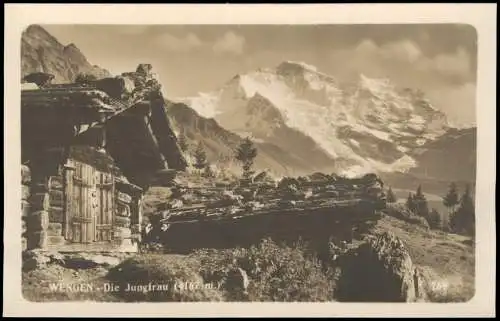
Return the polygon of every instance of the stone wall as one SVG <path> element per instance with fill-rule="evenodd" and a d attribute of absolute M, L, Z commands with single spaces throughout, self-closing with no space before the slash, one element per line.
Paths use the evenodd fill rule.
<path fill-rule="evenodd" d="M 30 205 L 30 212 L 28 213 L 26 218 L 27 228 L 26 236 L 27 240 L 27 249 L 33 249 L 38 248 L 43 249 L 47 247 L 47 231 L 49 220 L 49 216 L 48 212 L 50 204 L 50 197 L 47 186 L 48 181 L 46 177 L 32 170 L 31 185 L 29 201 Z"/>
<path fill-rule="evenodd" d="M 115 186 L 115 214 L 113 228 L 113 242 L 121 251 L 136 251 L 141 238 L 140 231 L 141 233 L 142 205 L 142 189 L 134 185 L 129 183 L 124 179 L 118 179 Z"/>
<path fill-rule="evenodd" d="M 48 210 L 49 218 L 49 222 L 47 226 L 47 241 L 49 246 L 55 246 L 65 244 L 65 238 L 63 234 L 65 200 L 64 179 L 65 181 L 64 172 L 64 167 L 60 167 L 58 175 L 50 176 L 48 180 L 49 206 Z"/>
<path fill-rule="evenodd" d="M 128 194 L 118 190 L 116 190 L 115 213 L 113 228 L 113 244 L 120 248 L 133 247 L 132 241 L 131 218 L 131 209 L 132 197 Z"/>
<path fill-rule="evenodd" d="M 27 223 L 28 217 L 30 213 L 30 205 L 29 201 L 31 192 L 30 183 L 31 185 L 31 174 L 30 170 L 28 166 L 22 165 L 21 168 L 21 185 L 22 189 L 21 204 L 21 212 L 22 230 L 21 234 L 22 249 L 23 251 L 27 249 Z"/>
<path fill-rule="evenodd" d="M 34 248 L 45 249 L 51 245 L 64 244 L 63 228 L 64 212 L 64 195 L 62 170 L 57 175 L 51 176 L 39 176 L 31 177 L 30 183 L 23 181 L 23 214 L 26 224 L 26 231 L 24 235 L 26 239 L 26 249 L 36 249 Z"/>

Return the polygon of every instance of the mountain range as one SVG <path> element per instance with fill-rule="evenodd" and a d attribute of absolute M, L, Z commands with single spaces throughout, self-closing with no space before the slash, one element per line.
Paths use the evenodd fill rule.
<path fill-rule="evenodd" d="M 446 182 L 457 180 L 475 182 L 476 152 L 476 128 L 456 129 L 449 124 L 444 114 L 435 108 L 421 91 L 410 88 L 400 88 L 388 79 L 372 79 L 360 74 L 356 82 L 347 83 L 318 71 L 315 67 L 301 62 L 285 61 L 272 68 L 263 68 L 246 74 L 236 75 L 217 90 L 192 97 L 167 97 L 166 107 L 177 133 L 183 132 L 191 146 L 201 142 L 207 152 L 208 159 L 215 164 L 224 165 L 236 170 L 238 165 L 231 161 L 234 149 L 246 135 L 252 137 L 258 150 L 256 167 L 277 175 L 301 175 L 314 172 L 335 172 L 346 175 L 355 175 L 367 172 L 377 172 L 391 181 L 400 183 L 402 176 L 408 180 L 420 178 Z M 22 57 L 21 71 L 23 76 L 36 71 L 55 74 L 55 82 L 72 82 L 79 73 L 90 73 L 100 78 L 111 76 L 107 70 L 89 63 L 82 52 L 73 44 L 65 46 L 40 26 L 35 25 L 27 28 L 22 34 L 21 51 Z"/>
<path fill-rule="evenodd" d="M 420 92 L 407 88 L 398 88 L 386 79 L 371 79 L 361 74 L 357 83 L 342 83 L 330 76 L 317 71 L 315 67 L 299 62 L 286 61 L 272 69 L 263 69 L 243 75 L 237 75 L 217 91 L 183 100 L 203 116 L 212 117 L 225 128 L 243 136 L 252 135 L 256 140 L 279 144 L 293 154 L 334 159 L 335 169 L 345 174 L 375 171 L 405 171 L 415 166 L 415 160 L 409 155 L 412 150 L 425 144 L 444 134 L 449 128 L 445 115 L 433 107 Z"/>

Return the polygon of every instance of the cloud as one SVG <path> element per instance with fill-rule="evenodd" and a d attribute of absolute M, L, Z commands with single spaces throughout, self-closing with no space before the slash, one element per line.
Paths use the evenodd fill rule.
<path fill-rule="evenodd" d="M 388 43 L 381 46 L 379 46 L 370 40 L 362 40 L 355 48 L 354 53 L 368 59 L 373 59 L 377 60 L 381 59 L 390 60 L 395 60 L 403 62 L 408 62 L 412 63 L 419 59 L 422 55 L 420 48 L 414 43 L 408 40 L 397 42 Z"/>
<path fill-rule="evenodd" d="M 192 33 L 187 34 L 184 36 L 180 36 L 178 37 L 168 33 L 164 33 L 156 37 L 156 42 L 160 45 L 165 49 L 170 51 L 181 52 L 186 52 L 202 47 L 203 43 L 196 34 Z"/>
<path fill-rule="evenodd" d="M 244 47 L 246 42 L 244 37 L 237 34 L 231 31 L 228 31 L 222 36 L 217 39 L 213 45 L 212 48 L 215 53 L 231 53 L 239 55 L 243 53 Z"/>
<path fill-rule="evenodd" d="M 391 68 L 405 68 L 419 72 L 456 79 L 462 82 L 470 81 L 471 73 L 470 54 L 463 48 L 458 48 L 456 52 L 448 53 L 444 53 L 431 57 L 424 55 L 420 47 L 414 42 L 410 40 L 402 40 L 378 45 L 371 40 L 365 39 L 357 44 L 354 48 L 348 49 L 337 50 L 333 52 L 333 56 L 336 60 L 343 59 L 346 63 L 353 62 L 362 63 L 363 67 L 375 70 Z"/>
<path fill-rule="evenodd" d="M 414 42 L 407 40 L 395 43 L 389 43 L 384 45 L 380 48 L 381 54 L 384 58 L 389 59 L 396 59 L 403 62 L 413 63 L 419 60 L 422 56 L 422 52 L 418 46 Z"/>
<path fill-rule="evenodd" d="M 469 124 L 475 122 L 476 99 L 476 91 L 475 78 L 472 70 L 470 53 L 464 48 L 458 47 L 455 51 L 443 53 L 434 56 L 426 55 L 417 43 L 406 39 L 382 44 L 378 44 L 368 38 L 349 48 L 345 48 L 332 51 L 331 57 L 334 69 L 333 74 L 340 78 L 356 80 L 361 73 L 374 78 L 389 78 L 396 86 L 416 88 L 423 90 L 434 105 L 445 113 L 451 122 L 458 124 Z"/>
<path fill-rule="evenodd" d="M 426 93 L 434 105 L 447 114 L 447 116 L 451 123 L 458 124 L 475 124 L 476 120 L 476 95 L 477 89 L 475 83 L 470 82 L 459 86 L 437 88 L 433 90 L 430 90 Z"/>
<path fill-rule="evenodd" d="M 442 74 L 454 77 L 458 77 L 460 78 L 465 77 L 469 74 L 471 70 L 470 59 L 469 53 L 463 48 L 459 48 L 454 54 L 441 54 L 435 57 L 431 61 L 431 65 L 430 67 Z"/>

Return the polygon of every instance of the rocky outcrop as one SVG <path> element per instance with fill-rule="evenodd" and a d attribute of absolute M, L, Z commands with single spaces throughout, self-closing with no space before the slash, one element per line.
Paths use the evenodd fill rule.
<path fill-rule="evenodd" d="M 94 65 L 90 64 L 86 58 L 74 44 L 70 44 L 66 46 L 62 44 L 42 27 L 38 25 L 31 25 L 23 32 L 21 42 L 21 73 L 22 77 L 37 72 L 50 74 L 54 75 L 54 83 L 69 83 L 74 81 L 78 74 L 91 74 L 98 78 L 110 77 L 110 73 L 106 70 Z"/>
<path fill-rule="evenodd" d="M 422 276 L 413 262 L 407 249 L 401 240 L 390 233 L 387 232 L 371 239 L 356 248 L 347 250 L 338 260 L 342 272 L 338 283 L 337 294 L 339 301 L 348 302 L 413 302 L 425 300 L 425 293 Z"/>
<path fill-rule="evenodd" d="M 36 73 L 31 73 L 26 76 L 22 79 L 28 83 L 33 83 L 37 85 L 39 87 L 43 87 L 48 85 L 52 82 L 55 77 L 54 75 L 46 73 L 40 72 L 34 72 Z"/>
<path fill-rule="evenodd" d="M 119 264 L 128 255 L 120 253 L 103 253 L 105 254 L 97 253 L 88 253 L 84 252 L 78 253 L 63 253 L 55 251 L 47 251 L 39 249 L 24 251 L 22 255 L 22 268 L 24 272 L 36 269 L 42 269 L 49 265 L 56 264 L 63 267 L 71 269 L 89 269 L 97 267 L 111 268 Z"/>

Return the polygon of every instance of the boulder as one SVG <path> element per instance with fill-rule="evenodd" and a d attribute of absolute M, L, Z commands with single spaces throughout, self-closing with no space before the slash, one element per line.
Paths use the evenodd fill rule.
<path fill-rule="evenodd" d="M 134 91 L 135 87 L 135 85 L 134 81 L 131 77 L 123 76 L 117 76 L 118 79 L 122 79 L 123 81 L 123 87 L 124 93 L 129 94 L 130 94 Z"/>
<path fill-rule="evenodd" d="M 51 262 L 51 258 L 50 257 L 46 252 L 39 250 L 31 250 L 23 252 L 22 259 L 22 267 L 23 271 L 30 271 L 36 269 L 42 268 Z"/>
<path fill-rule="evenodd" d="M 222 198 L 225 199 L 237 201 L 241 201 L 243 198 L 241 195 L 237 195 L 233 193 L 235 192 L 228 190 L 224 190 L 222 193 Z"/>
<path fill-rule="evenodd" d="M 47 254 L 50 257 L 51 263 L 56 263 L 60 265 L 64 265 L 65 259 L 64 255 L 58 252 L 51 252 Z"/>
<path fill-rule="evenodd" d="M 96 88 L 103 91 L 112 97 L 117 99 L 121 99 L 124 94 L 129 94 L 133 91 L 134 87 L 133 81 L 128 78 L 121 76 L 116 77 L 104 78 L 93 82 Z"/>
<path fill-rule="evenodd" d="M 179 199 L 175 199 L 170 202 L 170 208 L 175 209 L 182 208 L 184 205 L 182 200 Z"/>
<path fill-rule="evenodd" d="M 407 249 L 402 241 L 390 233 L 386 232 L 369 240 L 343 254 L 338 263 L 342 271 L 337 286 L 337 296 L 340 302 L 413 302 L 425 299 L 425 293 L 422 289 L 422 282 L 418 270 L 414 265 Z"/>
<path fill-rule="evenodd" d="M 140 63 L 142 64 L 139 64 L 136 70 L 136 74 L 137 73 L 143 76 L 147 76 L 151 74 L 152 66 L 151 64 L 144 63 Z"/>
<path fill-rule="evenodd" d="M 234 268 L 228 272 L 225 282 L 224 287 L 230 292 L 236 294 L 242 294 L 246 293 L 248 287 L 250 282 L 246 271 L 240 268 Z"/>
<path fill-rule="evenodd" d="M 21 86 L 21 90 L 37 90 L 41 88 L 36 84 L 34 83 L 22 83 Z"/>
<path fill-rule="evenodd" d="M 55 78 L 56 77 L 52 74 L 40 72 L 37 72 L 26 75 L 23 79 L 24 81 L 28 83 L 33 83 L 37 85 L 39 87 L 43 87 L 51 84 L 51 83 Z"/>
<path fill-rule="evenodd" d="M 84 253 L 75 253 L 73 254 L 68 254 L 64 256 L 64 265 L 66 268 L 79 269 L 85 269 L 99 267 L 113 267 L 119 264 L 121 261 L 118 257 L 101 255 L 102 254 Z"/>

